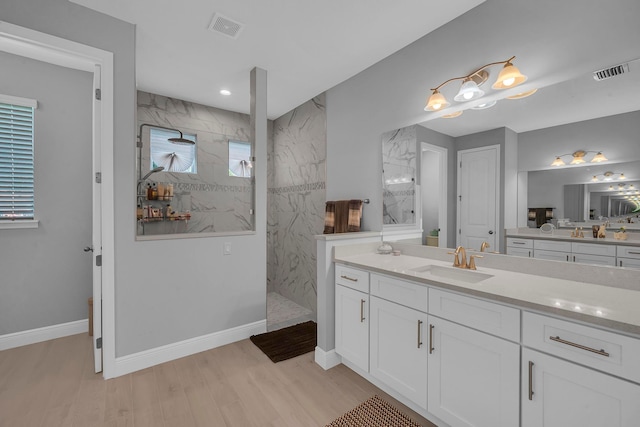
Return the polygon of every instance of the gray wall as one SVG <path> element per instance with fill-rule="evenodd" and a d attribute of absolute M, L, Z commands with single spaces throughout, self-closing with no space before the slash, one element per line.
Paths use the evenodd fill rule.
<path fill-rule="evenodd" d="M 273 139 L 273 147 L 270 154 L 269 211 L 268 228 L 268 290 L 276 292 L 315 312 L 317 307 L 316 266 L 317 255 L 314 235 L 322 234 L 324 225 L 326 166 L 326 122 L 325 95 L 321 94 L 309 101 L 277 119 L 274 124 Z"/>
<path fill-rule="evenodd" d="M 92 98 L 93 76 L 86 72 L 61 67 L 5 53 L 0 51 L 0 93 L 38 100 L 38 106 L 34 114 L 34 165 L 35 217 L 40 221 L 37 229 L 0 229 L 0 269 L 2 276 L 0 283 L 0 335 L 70 322 L 87 318 L 87 300 L 92 294 L 92 256 L 81 251 L 84 247 L 91 244 L 92 200 L 91 140 L 92 136 Z"/>
<path fill-rule="evenodd" d="M 585 72 L 584 65 L 592 62 L 593 52 L 597 51 L 602 64 L 616 63 L 620 55 L 630 58 L 637 58 L 637 51 L 621 52 L 606 46 L 615 46 L 617 35 L 609 30 L 618 25 L 635 26 L 633 15 L 628 11 L 638 9 L 635 0 L 616 1 L 616 8 L 606 7 L 594 1 L 571 0 L 560 3 L 549 0 L 533 2 L 522 0 L 489 0 L 353 77 L 327 91 L 327 198 L 335 199 L 355 193 L 368 195 L 372 202 L 371 209 L 381 211 L 382 193 L 380 174 L 381 154 L 377 147 L 382 133 L 425 121 L 428 116 L 423 110 L 430 87 L 487 62 L 517 55 L 519 68 L 533 79 L 552 76 L 557 82 Z M 370 216 L 365 219 L 365 230 L 382 230 L 382 216 Z M 593 8 L 602 7 L 606 14 L 590 14 L 576 21 L 574 12 L 586 7 Z M 566 29 L 564 37 L 559 41 L 554 34 L 540 31 L 540 22 L 553 27 Z M 355 162 L 362 165 L 356 176 L 349 166 Z M 521 55 L 525 46 L 527 55 Z"/>
<path fill-rule="evenodd" d="M 63 0 L 4 0 L 0 5 L 0 17 L 5 21 L 106 50 L 114 53 L 115 97 L 114 111 L 115 241 L 115 283 L 116 353 L 118 357 L 266 319 L 266 194 L 257 193 L 257 225 L 255 235 L 156 241 L 136 242 L 135 193 L 135 122 L 136 93 L 135 84 L 135 26 Z M 266 141 L 256 148 L 264 157 L 256 167 L 266 167 Z M 232 243 L 232 256 L 222 256 L 223 242 Z M 47 310 L 44 305 L 33 310 Z"/>

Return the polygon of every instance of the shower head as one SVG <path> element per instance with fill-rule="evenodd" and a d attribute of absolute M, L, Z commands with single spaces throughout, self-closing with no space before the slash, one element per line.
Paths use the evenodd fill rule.
<path fill-rule="evenodd" d="M 180 133 L 180 137 L 178 138 L 168 138 L 168 141 L 174 144 L 181 145 L 195 145 L 195 142 L 191 140 L 184 138 L 182 132 L 178 131 Z"/>
<path fill-rule="evenodd" d="M 157 172 L 159 172 L 165 169 L 165 168 L 161 166 L 153 169 L 143 177 L 140 180 L 140 182 L 144 181 L 151 175 Z"/>
<path fill-rule="evenodd" d="M 172 143 L 178 145 L 195 145 L 195 141 L 190 140 L 183 137 L 183 133 L 180 130 L 161 126 L 153 124 L 144 123 L 140 125 L 138 137 L 138 147 L 141 148 L 142 146 L 142 128 L 145 126 L 163 129 L 171 131 L 177 132 L 181 135 L 176 138 L 168 138 L 167 140 Z"/>

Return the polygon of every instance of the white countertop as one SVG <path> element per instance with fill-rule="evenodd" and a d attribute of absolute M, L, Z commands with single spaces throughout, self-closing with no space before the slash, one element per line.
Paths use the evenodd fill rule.
<path fill-rule="evenodd" d="M 553 240 L 590 243 L 631 246 L 640 246 L 640 233 L 627 233 L 627 240 L 620 240 L 613 237 L 616 228 L 607 229 L 606 233 L 607 237 L 603 238 L 593 238 L 591 229 L 583 229 L 584 238 L 571 237 L 571 233 L 574 229 L 556 229 L 550 234 L 542 233 L 539 229 L 527 228 L 521 228 L 517 229 L 506 229 L 505 237 L 523 238 L 527 238 L 543 240 Z"/>
<path fill-rule="evenodd" d="M 394 256 L 369 253 L 334 255 L 334 261 L 351 266 L 389 275 L 427 285 L 451 290 L 528 309 L 545 312 L 609 328 L 623 333 L 640 336 L 640 291 L 606 286 L 582 282 L 488 268 L 478 266 L 477 272 L 494 276 L 476 283 L 468 283 L 463 281 L 439 277 L 434 277 L 427 273 L 416 272 L 411 269 L 429 264 L 439 266 L 454 268 L 451 263 L 428 258 L 405 255 Z M 463 270 L 473 274 L 472 270 Z"/>

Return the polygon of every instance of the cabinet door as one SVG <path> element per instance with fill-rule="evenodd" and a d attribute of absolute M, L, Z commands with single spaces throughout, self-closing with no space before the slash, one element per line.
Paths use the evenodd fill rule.
<path fill-rule="evenodd" d="M 575 364 L 525 348 L 522 359 L 522 427 L 637 427 L 640 419 L 640 386 Z"/>
<path fill-rule="evenodd" d="M 429 315 L 429 330 L 432 338 L 428 344 L 430 348 L 428 371 L 429 380 L 428 393 L 428 412 L 438 417 L 453 427 L 511 427 L 519 425 L 519 401 L 520 373 L 519 360 L 520 349 L 518 345 Z"/>
<path fill-rule="evenodd" d="M 552 251 L 546 250 L 534 249 L 534 258 L 539 259 L 551 260 L 558 261 L 569 261 L 571 254 L 568 252 L 564 252 Z"/>
<path fill-rule="evenodd" d="M 523 257 L 532 257 L 533 249 L 524 248 L 518 247 L 507 247 L 507 255 Z"/>
<path fill-rule="evenodd" d="M 618 263 L 617 265 L 621 267 L 637 269 L 640 269 L 640 260 L 638 259 L 624 258 L 617 258 Z"/>
<path fill-rule="evenodd" d="M 596 255 L 588 254 L 581 254 L 573 253 L 572 258 L 573 262 L 588 264 L 597 265 L 615 266 L 616 260 L 615 256 Z"/>
<path fill-rule="evenodd" d="M 427 404 L 427 360 L 428 352 L 427 339 L 428 335 L 427 326 L 427 314 L 372 296 L 371 301 L 371 368 L 369 373 L 426 410 Z"/>
<path fill-rule="evenodd" d="M 335 294 L 336 301 L 335 308 L 335 346 L 336 352 L 345 359 L 364 371 L 368 371 L 369 367 L 369 295 L 337 284 Z"/>

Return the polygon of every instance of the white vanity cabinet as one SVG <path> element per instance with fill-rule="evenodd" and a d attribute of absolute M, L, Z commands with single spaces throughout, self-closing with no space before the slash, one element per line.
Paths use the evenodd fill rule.
<path fill-rule="evenodd" d="M 630 268 L 640 269 L 640 248 L 631 246 L 622 246 L 620 244 L 617 248 L 617 265 L 621 267 Z"/>
<path fill-rule="evenodd" d="M 522 365 L 522 427 L 564 427 L 569 426 L 592 427 L 637 427 L 640 419 L 640 385 L 631 383 L 640 381 L 640 340 L 555 318 L 523 312 L 523 342 Z"/>
<path fill-rule="evenodd" d="M 367 373 L 369 369 L 369 272 L 343 266 L 336 266 L 335 313 L 335 345 L 336 353 Z"/>
<path fill-rule="evenodd" d="M 561 242 L 542 240 L 533 240 L 534 252 L 534 258 L 541 259 L 559 261 L 570 261 L 571 253 L 571 242 Z"/>
<path fill-rule="evenodd" d="M 506 242 L 507 252 L 506 250 L 507 255 L 517 256 L 524 257 L 533 257 L 533 239 L 525 239 L 508 237 Z"/>
<path fill-rule="evenodd" d="M 594 370 L 551 356 L 530 349 L 524 348 L 522 355 L 522 427 L 637 427 L 640 422 L 640 386 Z"/>
<path fill-rule="evenodd" d="M 516 427 L 519 421 L 520 355 L 520 310 L 432 288 L 429 291 L 429 312 L 428 411 L 452 426 L 469 427 L 491 426 L 496 427 Z"/>
<path fill-rule="evenodd" d="M 427 314 L 371 295 L 371 314 L 370 371 L 371 375 L 392 388 L 424 409 L 427 409 L 427 360 L 428 356 L 427 335 Z"/>

